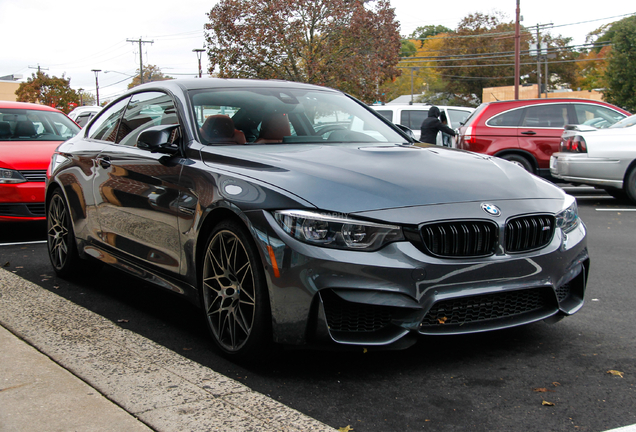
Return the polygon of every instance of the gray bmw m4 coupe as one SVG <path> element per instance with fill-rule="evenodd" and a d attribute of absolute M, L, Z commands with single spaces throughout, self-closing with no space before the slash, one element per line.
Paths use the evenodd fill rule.
<path fill-rule="evenodd" d="M 360 102 L 339 91 L 312 85 L 279 81 L 196 79 L 156 82 L 138 86 L 103 109 L 78 135 L 60 145 L 50 163 L 46 193 L 49 257 L 59 276 L 72 276 L 87 260 L 103 262 L 181 295 L 201 307 L 213 339 L 223 353 L 235 358 L 249 358 L 272 344 L 331 348 L 406 348 L 421 335 L 451 335 L 497 330 L 544 320 L 552 323 L 581 309 L 589 268 L 585 226 L 578 217 L 575 198 L 507 160 L 419 143 Z"/>

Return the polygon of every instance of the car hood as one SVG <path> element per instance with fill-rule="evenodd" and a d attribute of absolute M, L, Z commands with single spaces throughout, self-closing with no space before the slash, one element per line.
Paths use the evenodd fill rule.
<path fill-rule="evenodd" d="M 348 213 L 391 208 L 464 202 L 517 199 L 563 198 L 563 192 L 552 184 L 526 172 L 522 168 L 501 159 L 436 146 L 378 145 L 256 145 L 204 148 L 202 154 L 205 164 L 263 181 L 292 193 L 321 209 Z"/>
<path fill-rule="evenodd" d="M 55 150 L 62 141 L 0 141 L 0 167 L 17 170 L 46 170 L 50 162 L 52 156 Z"/>

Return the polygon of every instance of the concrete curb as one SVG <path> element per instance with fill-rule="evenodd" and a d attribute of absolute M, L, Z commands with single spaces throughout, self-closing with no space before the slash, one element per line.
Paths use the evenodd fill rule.
<path fill-rule="evenodd" d="M 313 431 L 336 431 L 330 427 L 297 411 L 252 390 L 241 384 L 196 363 L 131 331 L 121 328 L 109 320 L 56 295 L 5 270 L 0 270 L 0 324 L 33 346 L 150 427 L 158 431 L 206 430 L 211 431 L 286 431 L 290 432 Z"/>

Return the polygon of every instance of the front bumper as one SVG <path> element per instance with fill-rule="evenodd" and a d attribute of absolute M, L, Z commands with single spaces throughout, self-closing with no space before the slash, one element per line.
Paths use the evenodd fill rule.
<path fill-rule="evenodd" d="M 474 333 L 512 327 L 551 318 L 555 319 L 575 313 L 582 307 L 589 266 L 585 227 L 582 223 L 566 236 L 558 228 L 550 243 L 539 251 L 510 255 L 499 253 L 488 257 L 475 259 L 444 259 L 427 255 L 408 241 L 392 243 L 375 252 L 348 251 L 311 246 L 295 240 L 282 231 L 269 213 L 263 212 L 256 217 L 250 217 L 254 223 L 253 229 L 265 266 L 269 287 L 275 342 L 287 344 L 333 345 L 400 348 L 410 345 L 418 334 L 434 335 Z"/>
<path fill-rule="evenodd" d="M 45 215 L 44 190 L 45 184 L 42 182 L 26 182 L 17 184 L 0 184 L 0 221 L 26 221 L 45 220 Z"/>

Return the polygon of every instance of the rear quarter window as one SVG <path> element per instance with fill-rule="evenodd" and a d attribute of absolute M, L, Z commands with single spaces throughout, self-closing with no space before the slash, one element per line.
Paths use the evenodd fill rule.
<path fill-rule="evenodd" d="M 520 109 L 515 109 L 501 113 L 487 120 L 486 125 L 496 127 L 518 127 L 521 121 L 524 109 L 522 108 Z"/>

